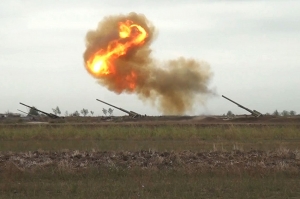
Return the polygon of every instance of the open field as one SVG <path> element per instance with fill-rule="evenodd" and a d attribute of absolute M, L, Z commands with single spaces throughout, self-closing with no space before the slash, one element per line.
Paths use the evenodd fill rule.
<path fill-rule="evenodd" d="M 107 126 L 84 126 L 61 125 L 57 126 L 47 125 L 32 125 L 28 126 L 2 126 L 0 130 L 0 151 L 14 151 L 18 152 L 29 151 L 34 151 L 39 149 L 48 150 L 61 150 L 65 149 L 76 150 L 124 150 L 133 151 L 153 149 L 160 151 L 167 150 L 180 151 L 184 150 L 207 151 L 216 149 L 221 150 L 230 150 L 234 149 L 245 150 L 274 150 L 281 147 L 287 147 L 290 149 L 297 149 L 300 145 L 300 138 L 299 127 L 295 126 L 237 126 L 233 125 L 225 126 L 211 126 L 205 127 L 189 125 L 185 125 L 141 126 L 121 126 L 117 125 Z"/>
<path fill-rule="evenodd" d="M 300 198 L 300 131 L 298 118 L 287 121 L 281 118 L 260 122 L 254 119 L 231 121 L 220 121 L 210 118 L 186 120 L 186 118 L 178 121 L 139 121 L 88 123 L 72 123 L 28 124 L 28 123 L 1 125 L 0 130 L 0 192 L 1 198 Z"/>
<path fill-rule="evenodd" d="M 280 198 L 299 198 L 299 179 L 300 175 L 296 173 L 277 171 L 279 172 L 262 174 L 258 171 L 246 172 L 236 171 L 231 173 L 227 171 L 191 171 L 187 169 L 178 170 L 170 169 L 166 170 L 134 169 L 104 169 L 100 168 L 88 169 L 84 171 L 72 171 L 68 168 L 64 169 L 60 167 L 54 168 L 50 168 L 38 170 L 34 172 L 29 172 L 21 171 L 15 168 L 8 171 L 3 171 L 0 180 L 0 190 L 1 198 L 68 198 L 154 198 Z"/>

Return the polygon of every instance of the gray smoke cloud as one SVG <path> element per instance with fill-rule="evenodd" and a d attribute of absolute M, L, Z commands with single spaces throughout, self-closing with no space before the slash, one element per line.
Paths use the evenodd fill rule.
<path fill-rule="evenodd" d="M 85 65 L 88 71 L 96 78 L 101 85 L 116 93 L 120 94 L 124 92 L 138 95 L 141 100 L 145 101 L 149 101 L 160 111 L 164 114 L 183 114 L 187 112 L 192 111 L 195 104 L 203 104 L 208 97 L 214 93 L 207 87 L 213 75 L 208 64 L 194 59 L 189 59 L 182 57 L 167 61 L 161 62 L 155 59 L 151 55 L 152 50 L 150 46 L 157 34 L 154 26 L 144 15 L 135 13 L 130 13 L 126 15 L 109 16 L 100 21 L 97 28 L 88 32 L 86 36 L 86 49 L 83 56 Z M 115 73 L 102 76 L 95 76 L 87 68 L 87 61 L 97 52 L 102 49 L 106 50 L 110 42 L 119 38 L 119 30 L 118 23 L 130 20 L 144 28 L 148 35 L 143 45 L 130 48 L 127 53 L 110 61 L 110 65 L 113 69 Z"/>

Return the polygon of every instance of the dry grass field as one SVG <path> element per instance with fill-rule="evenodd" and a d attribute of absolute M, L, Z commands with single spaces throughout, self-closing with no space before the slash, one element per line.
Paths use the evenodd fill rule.
<path fill-rule="evenodd" d="M 0 198 L 173 198 L 300 198 L 300 130 L 298 117 L 289 120 L 280 118 L 265 119 L 261 121 L 248 119 L 232 121 L 224 121 L 213 118 L 169 120 L 165 121 L 105 121 L 89 123 L 85 122 L 80 123 L 66 122 L 43 124 L 4 124 L 0 126 Z"/>

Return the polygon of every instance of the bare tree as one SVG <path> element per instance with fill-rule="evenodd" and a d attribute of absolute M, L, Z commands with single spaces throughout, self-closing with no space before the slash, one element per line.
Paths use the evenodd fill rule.
<path fill-rule="evenodd" d="M 58 106 L 56 108 L 52 108 L 53 113 L 56 115 L 60 115 L 61 113 L 61 112 Z"/>
<path fill-rule="evenodd" d="M 278 111 L 276 110 L 275 110 L 272 115 L 277 116 L 279 116 L 280 115 Z"/>
<path fill-rule="evenodd" d="M 94 111 L 90 111 L 91 115 L 95 114 L 94 113 Z"/>
<path fill-rule="evenodd" d="M 284 116 L 289 116 L 289 111 L 283 110 L 285 111 L 282 111 L 281 115 Z"/>
<path fill-rule="evenodd" d="M 292 116 L 295 116 L 296 114 L 296 112 L 292 110 L 291 110 L 289 114 Z"/>
<path fill-rule="evenodd" d="M 85 116 L 89 113 L 88 109 L 84 109 L 84 107 L 81 111 L 81 113 L 84 117 Z"/>
<path fill-rule="evenodd" d="M 113 113 L 113 111 L 114 109 L 109 108 L 108 111 L 108 112 L 110 115 L 111 117 Z"/>
<path fill-rule="evenodd" d="M 230 111 L 228 111 L 226 115 L 229 116 L 234 116 L 234 114 Z"/>
<path fill-rule="evenodd" d="M 76 116 L 74 117 L 80 116 L 80 113 L 76 110 L 75 112 L 70 115 L 72 116 Z"/>
<path fill-rule="evenodd" d="M 103 108 L 102 111 L 106 117 L 107 114 L 107 110 Z"/>

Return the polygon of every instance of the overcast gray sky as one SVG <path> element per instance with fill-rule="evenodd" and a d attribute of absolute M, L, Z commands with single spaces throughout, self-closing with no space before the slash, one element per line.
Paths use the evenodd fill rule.
<path fill-rule="evenodd" d="M 300 114 L 300 91 L 299 87 L 300 61 L 300 1 L 283 0 L 265 1 L 208 1 L 190 0 L 162 1 L 96 0 L 74 1 L 2 0 L 0 4 L 0 65 L 1 69 L 0 88 L 1 97 L 0 112 L 18 112 L 17 109 L 26 110 L 19 102 L 31 105 L 48 112 L 58 105 L 63 113 L 67 110 L 69 113 L 86 108 L 93 111 L 98 115 L 102 115 L 102 108 L 109 108 L 95 100 L 98 98 L 126 109 L 149 115 L 157 115 L 161 114 L 152 106 L 139 100 L 135 95 L 124 94 L 118 95 L 97 84 L 96 79 L 89 75 L 83 65 L 83 53 L 85 49 L 85 36 L 88 30 L 95 29 L 98 23 L 107 15 L 126 14 L 130 12 L 142 13 L 154 24 L 158 31 L 158 36 L 152 46 L 154 57 L 160 60 L 175 59 L 182 56 L 208 62 L 214 75 L 209 86 L 217 92 L 218 96 L 209 99 L 206 104 L 195 104 L 195 113 L 186 113 L 191 115 L 208 114 L 222 114 L 230 110 L 237 114 L 247 113 L 220 96 L 224 95 L 251 109 L 255 109 L 263 113 L 286 110 L 294 110 Z M 123 115 L 123 113 L 115 110 L 115 115 Z"/>

